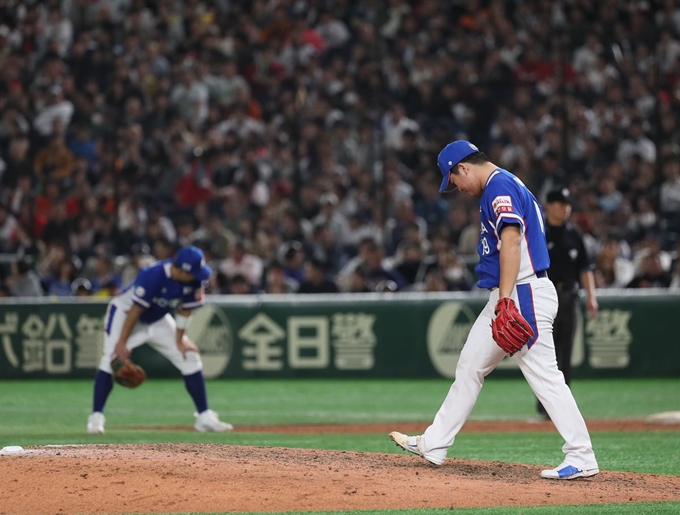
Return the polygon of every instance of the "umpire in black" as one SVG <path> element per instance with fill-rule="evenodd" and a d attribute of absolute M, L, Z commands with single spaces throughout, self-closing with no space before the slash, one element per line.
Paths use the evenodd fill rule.
<path fill-rule="evenodd" d="M 586 292 L 586 306 L 589 316 L 593 317 L 597 315 L 598 305 L 595 293 L 593 266 L 586 253 L 582 236 L 576 228 L 568 222 L 571 214 L 571 198 L 568 190 L 564 188 L 550 191 L 546 198 L 546 236 L 551 264 L 547 274 L 554 284 L 558 294 L 559 306 L 553 329 L 554 340 L 558 367 L 563 373 L 566 384 L 569 385 L 571 380 L 571 359 L 579 306 L 579 284 Z M 541 403 L 537 400 L 537 409 L 540 416 L 547 420 L 548 415 Z"/>

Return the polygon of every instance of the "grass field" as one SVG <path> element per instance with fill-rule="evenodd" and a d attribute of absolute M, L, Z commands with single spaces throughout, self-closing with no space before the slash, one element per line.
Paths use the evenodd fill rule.
<path fill-rule="evenodd" d="M 238 425 L 394 422 L 398 431 L 398 422 L 418 421 L 426 424 L 431 420 L 451 384 L 444 380 L 239 380 L 209 382 L 208 387 L 212 407 L 226 420 Z M 98 443 L 197 442 L 353 450 L 371 452 L 399 452 L 385 435 L 365 434 L 351 435 L 317 434 L 290 435 L 271 433 L 202 434 L 182 431 L 156 431 L 151 428 L 162 426 L 191 426 L 193 407 L 181 380 L 150 380 L 137 391 L 116 388 L 107 407 L 107 434 L 94 439 Z M 94 438 L 85 434 L 86 417 L 90 410 L 91 381 L 0 381 L 0 446 L 75 443 L 93 443 Z M 651 413 L 680 410 L 680 381 L 673 379 L 644 380 L 578 380 L 572 387 L 585 418 L 643 418 Z M 680 431 L 651 431 L 647 432 L 594 432 L 591 436 L 602 469 L 680 476 Z M 549 465 L 561 462 L 561 438 L 555 433 L 519 433 L 483 434 L 461 433 L 449 453 L 450 457 Z M 470 419 L 479 420 L 521 420 L 534 418 L 534 400 L 526 382 L 519 380 L 489 378 Z M 680 502 L 572 507 L 473 509 L 455 509 L 457 514 L 562 514 L 655 514 L 680 513 Z M 361 513 L 436 514 L 445 510 L 412 510 L 406 511 Z"/>

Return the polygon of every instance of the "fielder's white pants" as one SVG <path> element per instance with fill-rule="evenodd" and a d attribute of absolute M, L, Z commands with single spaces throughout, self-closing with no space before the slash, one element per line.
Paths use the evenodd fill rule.
<path fill-rule="evenodd" d="M 558 306 L 557 294 L 551 281 L 547 278 L 540 278 L 517 286 L 513 291 L 512 296 L 523 315 L 533 327 L 537 337 L 530 347 L 526 346 L 514 356 L 522 372 L 536 396 L 542 403 L 559 433 L 565 441 L 563 448 L 566 463 L 581 469 L 598 468 L 586 425 L 572 394 L 557 366 L 552 330 Z M 426 458 L 440 465 L 445 460 L 448 450 L 475 405 L 485 378 L 507 354 L 493 340 L 490 324 L 494 317 L 494 309 L 499 297 L 499 289 L 492 291 L 488 302 L 471 329 L 457 365 L 455 380 L 433 422 L 422 436 L 421 446 Z"/>
<path fill-rule="evenodd" d="M 129 337 L 126 346 L 130 351 L 146 343 L 165 357 L 184 375 L 190 375 L 202 370 L 202 362 L 199 354 L 195 352 L 187 352 L 186 360 L 176 346 L 176 324 L 174 319 L 169 313 L 156 322 L 149 324 L 138 322 Z M 112 374 L 111 361 L 115 346 L 118 342 L 127 313 L 127 309 L 121 307 L 114 299 L 108 304 L 105 320 L 105 326 L 104 347 L 99 369 L 110 374 Z"/>

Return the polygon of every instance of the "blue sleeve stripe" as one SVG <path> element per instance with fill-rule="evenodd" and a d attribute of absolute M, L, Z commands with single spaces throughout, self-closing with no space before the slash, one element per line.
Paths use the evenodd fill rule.
<path fill-rule="evenodd" d="M 534 344 L 538 337 L 539 333 L 536 319 L 532 289 L 530 283 L 526 283 L 524 284 L 519 284 L 516 286 L 518 298 L 520 306 L 519 306 L 521 314 L 527 321 L 534 331 L 534 337 L 528 342 L 527 347 L 530 348 Z"/>
<path fill-rule="evenodd" d="M 135 303 L 143 307 L 148 308 L 150 307 L 150 303 L 134 295 L 133 295 L 132 299 L 134 303 Z"/>
<path fill-rule="evenodd" d="M 105 330 L 106 334 L 110 336 L 111 327 L 113 322 L 113 319 L 117 309 L 117 306 L 113 304 L 110 304 Z"/>
<path fill-rule="evenodd" d="M 183 302 L 182 307 L 185 308 L 190 309 L 200 307 L 204 304 L 204 301 L 196 301 L 198 302 L 184 303 Z"/>

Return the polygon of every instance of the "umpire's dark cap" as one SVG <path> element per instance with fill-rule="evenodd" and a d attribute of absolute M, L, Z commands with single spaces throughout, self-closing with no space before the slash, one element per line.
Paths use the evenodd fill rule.
<path fill-rule="evenodd" d="M 568 204 L 572 204 L 570 193 L 567 188 L 559 188 L 561 189 L 556 189 L 549 192 L 546 197 L 546 201 L 549 203 L 554 202 L 558 202 Z"/>
<path fill-rule="evenodd" d="M 441 193 L 445 192 L 449 185 L 449 171 L 464 159 L 471 154 L 479 152 L 478 148 L 470 142 L 463 140 L 457 140 L 445 146 L 438 156 L 437 162 L 443 178 L 439 191 Z"/>

